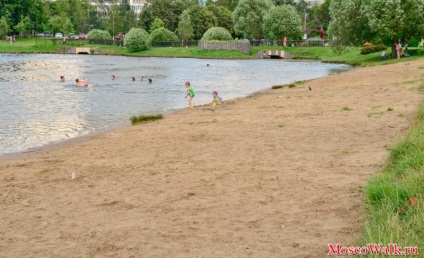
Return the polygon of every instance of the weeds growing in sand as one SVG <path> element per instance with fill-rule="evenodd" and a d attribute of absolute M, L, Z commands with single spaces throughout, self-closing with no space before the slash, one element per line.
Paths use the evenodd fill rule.
<path fill-rule="evenodd" d="M 287 87 L 292 88 L 296 87 L 296 85 L 295 84 L 291 84 Z"/>
<path fill-rule="evenodd" d="M 342 108 L 342 111 L 351 111 L 354 109 L 352 109 L 347 106 L 346 106 Z"/>
<path fill-rule="evenodd" d="M 404 114 L 403 113 L 399 113 L 398 116 L 399 117 L 403 118 L 404 116 Z"/>
<path fill-rule="evenodd" d="M 161 114 L 157 114 L 159 115 L 146 115 L 132 116 L 130 119 L 130 120 L 132 123 L 132 125 L 136 125 L 135 124 L 149 121 L 153 121 L 158 120 L 163 118 L 163 115 Z"/>
<path fill-rule="evenodd" d="M 364 228 L 360 245 L 364 245 L 368 243 L 381 243 L 385 245 L 392 243 L 396 243 L 400 246 L 418 246 L 419 249 L 424 250 L 424 172 L 424 103 L 422 103 L 418 112 L 416 125 L 410 132 L 408 136 L 394 147 L 389 150 L 390 154 L 387 164 L 382 173 L 370 179 L 365 190 L 366 201 L 368 213 L 368 218 Z"/>
<path fill-rule="evenodd" d="M 301 85 L 306 83 L 308 81 L 304 80 L 302 81 L 297 81 L 294 83 Z"/>
<path fill-rule="evenodd" d="M 273 88 L 271 89 L 280 89 L 284 87 L 284 85 L 276 85 L 271 87 Z"/>
<path fill-rule="evenodd" d="M 393 109 L 394 108 L 390 107 L 386 110 L 389 112 L 393 111 Z"/>

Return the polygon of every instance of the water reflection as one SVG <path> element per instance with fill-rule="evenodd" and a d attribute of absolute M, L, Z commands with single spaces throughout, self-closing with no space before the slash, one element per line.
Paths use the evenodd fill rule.
<path fill-rule="evenodd" d="M 0 155 L 18 151 L 73 137 L 96 130 L 128 122 L 128 118 L 133 114 L 162 112 L 166 110 L 182 108 L 186 107 L 184 82 L 190 81 L 196 92 L 195 104 L 210 103 L 212 91 L 218 91 L 223 98 L 228 99 L 242 97 L 277 84 L 282 84 L 325 76 L 349 68 L 343 65 L 323 64 L 316 62 L 290 62 L 270 60 L 260 60 L 238 61 L 183 59 L 144 58 L 92 56 L 64 55 L 0 55 Z M 76 78 L 90 80 L 93 88 L 78 88 L 73 85 Z M 66 77 L 66 83 L 60 83 L 58 79 L 62 75 Z M 116 81 L 109 79 L 112 74 L 116 75 Z M 149 78 L 153 79 L 153 85 L 146 82 Z M 135 77 L 136 81 L 131 83 L 131 77 Z M 146 79 L 140 82 L 141 75 Z"/>

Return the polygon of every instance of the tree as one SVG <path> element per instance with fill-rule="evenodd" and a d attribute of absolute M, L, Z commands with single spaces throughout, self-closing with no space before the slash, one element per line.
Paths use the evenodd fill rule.
<path fill-rule="evenodd" d="M 216 0 L 214 3 L 218 6 L 223 7 L 231 11 L 234 11 L 237 6 L 239 2 L 239 0 Z"/>
<path fill-rule="evenodd" d="M 264 37 L 263 27 L 262 26 L 263 22 L 263 18 L 265 15 L 273 6 L 272 2 L 269 0 L 240 0 L 239 4 L 238 4 L 233 13 L 233 18 L 235 33 L 241 35 L 246 38 L 256 39 L 260 39 Z"/>
<path fill-rule="evenodd" d="M 151 33 L 155 30 L 161 28 L 165 27 L 164 26 L 164 22 L 159 18 L 155 18 L 151 25 L 149 29 L 150 34 Z"/>
<path fill-rule="evenodd" d="M 211 5 L 207 5 L 206 9 L 213 13 L 213 14 L 217 19 L 217 26 L 220 27 L 226 28 L 231 34 L 234 34 L 234 25 L 232 19 L 232 15 L 231 11 L 224 7 L 215 5 L 213 4 L 209 4 Z"/>
<path fill-rule="evenodd" d="M 180 15 L 186 9 L 187 5 L 185 1 L 163 0 L 148 0 L 140 15 L 140 24 L 144 29 L 149 30 L 151 25 L 155 18 L 160 18 L 164 23 L 164 27 L 171 31 L 175 31 L 178 25 Z"/>
<path fill-rule="evenodd" d="M 9 24 L 8 20 L 6 16 L 2 16 L 0 19 L 0 35 L 3 36 L 8 34 L 9 30 Z"/>
<path fill-rule="evenodd" d="M 381 42 L 390 41 L 392 49 L 392 57 L 396 57 L 395 45 L 399 40 L 403 41 L 415 37 L 422 37 L 424 34 L 424 0 L 364 0 L 363 10 L 363 14 L 369 22 L 367 22 L 372 33 L 372 38 L 371 39 L 377 43 Z"/>
<path fill-rule="evenodd" d="M 330 35 L 334 46 L 343 46 L 362 45 L 365 41 L 370 41 L 374 43 L 390 42 L 392 50 L 392 56 L 396 57 L 395 45 L 399 40 L 403 40 L 415 37 L 421 37 L 424 33 L 424 0 L 332 0 L 330 7 L 330 14 L 332 18 L 329 28 Z"/>
<path fill-rule="evenodd" d="M 221 41 L 226 41 L 233 40 L 233 39 L 230 33 L 227 29 L 220 27 L 212 27 L 205 32 L 201 40 L 204 41 L 210 41 L 214 40 Z"/>
<path fill-rule="evenodd" d="M 191 24 L 193 28 L 194 38 L 196 39 L 200 39 L 203 35 L 209 28 L 217 26 L 217 18 L 213 15 L 214 14 L 205 8 L 207 7 L 203 7 L 196 5 L 188 9 L 188 11 L 190 15 L 191 20 Z"/>
<path fill-rule="evenodd" d="M 14 26 L 14 29 L 19 32 L 20 37 L 21 36 L 26 32 L 29 30 L 30 26 L 29 18 L 22 15 L 21 16 L 20 20 L 18 24 Z"/>
<path fill-rule="evenodd" d="M 150 42 L 161 41 L 178 41 L 178 39 L 177 35 L 173 32 L 170 31 L 165 28 L 161 27 L 153 31 L 150 36 Z"/>
<path fill-rule="evenodd" d="M 296 39 L 302 37 L 302 21 L 298 14 L 293 6 L 289 5 L 285 5 L 281 6 L 273 7 L 270 11 L 264 18 L 263 28 L 266 36 L 270 39 L 282 39 L 285 37 L 292 39 Z"/>
<path fill-rule="evenodd" d="M 150 45 L 149 35 L 144 29 L 136 28 L 132 28 L 126 35 L 124 38 L 124 46 L 127 48 L 129 52 L 137 52 L 148 49 Z"/>
<path fill-rule="evenodd" d="M 112 39 L 112 37 L 109 33 L 109 32 L 102 30 L 97 29 L 93 29 L 87 34 L 87 38 L 90 39 L 99 39 L 108 40 Z"/>
<path fill-rule="evenodd" d="M 181 39 L 184 40 L 192 39 L 194 35 L 191 20 L 190 14 L 189 14 L 188 10 L 185 10 L 182 14 L 180 18 L 180 20 L 178 24 L 178 34 Z"/>
<path fill-rule="evenodd" d="M 67 34 L 72 33 L 74 32 L 74 28 L 72 23 L 70 19 L 68 17 L 66 20 L 65 18 L 65 23 L 63 25 L 62 30 L 64 35 L 69 35 Z"/>
<path fill-rule="evenodd" d="M 70 28 L 72 28 L 72 24 L 70 20 L 66 15 L 67 14 L 63 13 L 60 15 L 56 15 L 50 18 L 49 21 L 52 27 L 52 32 L 53 34 L 58 31 L 59 31 L 66 34 L 67 31 L 69 33 Z"/>
<path fill-rule="evenodd" d="M 332 0 L 330 6 L 330 15 L 332 19 L 329 26 L 329 33 L 332 41 L 332 45 L 335 50 L 340 50 L 347 46 L 357 46 L 363 44 L 363 43 L 372 39 L 375 33 L 372 32 L 369 25 L 369 21 L 364 11 L 364 0 Z"/>

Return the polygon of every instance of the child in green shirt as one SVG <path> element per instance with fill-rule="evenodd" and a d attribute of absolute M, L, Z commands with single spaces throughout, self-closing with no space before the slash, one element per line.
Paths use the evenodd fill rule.
<path fill-rule="evenodd" d="M 194 107 L 194 103 L 193 105 L 192 100 L 194 98 L 195 94 L 194 90 L 191 88 L 190 83 L 191 82 L 187 82 L 186 81 L 185 86 L 187 90 L 187 93 L 185 97 L 186 98 L 188 98 L 189 107 Z"/>

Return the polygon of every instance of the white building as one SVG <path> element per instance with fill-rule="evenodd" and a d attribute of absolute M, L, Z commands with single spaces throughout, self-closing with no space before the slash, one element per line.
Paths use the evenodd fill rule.
<path fill-rule="evenodd" d="M 324 3 L 326 1 L 324 0 L 303 0 L 310 5 L 319 5 Z M 301 0 L 295 0 L 296 4 L 297 3 Z"/>

